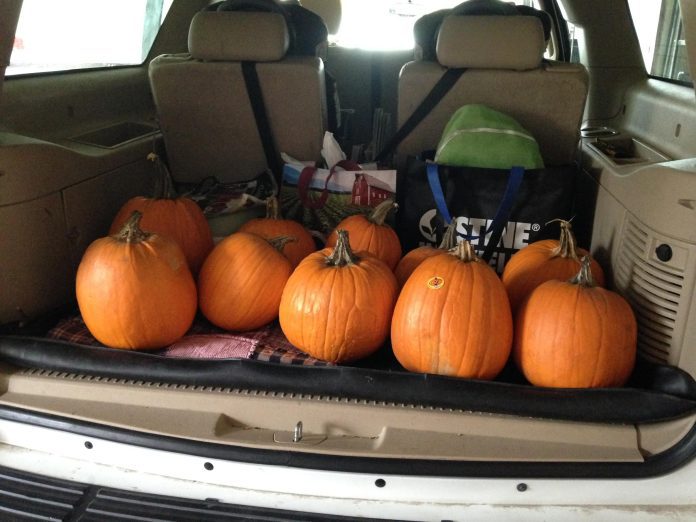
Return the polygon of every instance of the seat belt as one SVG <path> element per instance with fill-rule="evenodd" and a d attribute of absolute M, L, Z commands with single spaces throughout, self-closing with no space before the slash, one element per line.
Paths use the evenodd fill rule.
<path fill-rule="evenodd" d="M 432 110 L 449 91 L 466 70 L 466 68 L 448 68 L 436 83 L 419 105 L 404 123 L 396 132 L 374 159 L 378 163 L 384 161 L 396 148 Z"/>
<path fill-rule="evenodd" d="M 247 92 L 250 101 L 259 135 L 263 148 L 268 168 L 271 170 L 276 180 L 278 188 L 281 186 L 283 166 L 270 126 L 261 88 L 260 83 L 256 69 L 256 62 L 244 61 L 241 63 L 242 71 Z"/>

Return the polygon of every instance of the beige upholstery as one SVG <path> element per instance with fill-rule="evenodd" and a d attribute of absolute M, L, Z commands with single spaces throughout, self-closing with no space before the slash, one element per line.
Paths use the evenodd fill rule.
<path fill-rule="evenodd" d="M 281 14 L 253 12 L 199 12 L 194 16 L 190 27 L 188 45 L 192 58 L 209 61 L 277 61 L 282 59 L 288 50 L 289 40 L 288 30 L 284 19 Z"/>
<path fill-rule="evenodd" d="M 545 47 L 543 29 L 539 19 L 528 16 L 449 16 L 444 19 L 438 35 L 436 50 L 439 63 L 447 67 L 456 68 L 462 67 L 523 70 L 536 68 L 540 65 Z"/>
<path fill-rule="evenodd" d="M 442 56 L 450 64 L 468 68 L 452 88 L 424 120 L 403 140 L 398 149 L 399 155 L 414 155 L 426 150 L 435 149 L 445 126 L 451 115 L 461 106 L 467 104 L 484 104 L 513 117 L 537 139 L 546 165 L 558 165 L 571 163 L 576 153 L 580 126 L 588 88 L 588 75 L 583 65 L 542 62 L 543 48 L 543 36 L 539 22 L 534 17 L 520 16 L 503 17 L 495 16 L 462 16 L 448 18 L 442 23 L 445 31 L 438 39 L 438 56 Z M 398 121 L 400 126 L 409 117 L 448 68 L 439 63 L 419 61 L 406 64 L 400 74 L 398 100 Z M 511 53 L 508 62 L 497 49 L 498 42 Z M 538 66 L 531 68 L 531 49 L 536 49 L 535 60 Z M 474 21 L 478 28 L 469 27 L 466 33 L 456 32 Z M 478 35 L 479 42 L 473 42 L 473 35 Z M 512 52 L 515 45 L 523 50 Z M 517 26 L 520 31 L 512 31 L 511 26 Z M 464 47 L 475 47 L 477 52 Z"/>
<path fill-rule="evenodd" d="M 150 63 L 149 75 L 173 177 L 178 182 L 197 182 L 209 176 L 228 182 L 246 180 L 254 177 L 268 167 L 244 82 L 240 60 L 269 60 L 280 48 L 287 49 L 287 32 L 283 18 L 274 13 L 225 12 L 203 12 L 196 15 L 189 36 L 192 54 L 164 55 L 156 58 Z M 259 61 L 256 66 L 270 124 L 278 150 L 303 160 L 319 160 L 326 121 L 326 109 L 323 64 L 319 58 L 281 56 L 278 61 Z M 236 38 L 245 42 L 236 52 L 228 47 Z M 195 56 L 206 56 L 216 61 L 199 59 Z M 220 60 L 224 57 L 233 57 L 238 60 Z M 276 24 L 279 19 L 282 23 L 282 31 Z"/>

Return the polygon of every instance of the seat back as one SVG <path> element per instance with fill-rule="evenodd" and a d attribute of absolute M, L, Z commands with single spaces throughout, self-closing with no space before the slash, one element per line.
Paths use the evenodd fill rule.
<path fill-rule="evenodd" d="M 318 160 L 326 127 L 326 103 L 323 62 L 320 58 L 312 56 L 289 56 L 290 34 L 285 18 L 281 14 L 270 12 L 226 11 L 204 11 L 196 14 L 191 23 L 189 34 L 189 53 L 156 57 L 150 64 L 149 75 L 172 174 L 176 182 L 197 182 L 212 175 L 224 183 L 251 179 L 267 168 L 267 163 L 242 71 L 242 62 L 256 62 L 256 68 L 272 134 L 278 151 L 303 160 Z"/>
<path fill-rule="evenodd" d="M 409 117 L 448 68 L 467 68 L 459 80 L 430 113 L 401 143 L 397 150 L 400 155 L 414 155 L 436 147 L 446 123 L 458 108 L 466 104 L 483 104 L 513 117 L 537 139 L 543 159 L 547 165 L 564 165 L 572 162 L 577 150 L 580 126 L 588 88 L 588 75 L 583 65 L 547 61 L 543 59 L 545 44 L 544 26 L 540 17 L 515 14 L 515 15 L 446 15 L 436 29 L 435 61 L 420 60 L 407 63 L 400 73 L 398 99 L 398 121 L 400 126 Z M 427 58 L 427 50 L 420 54 Z"/>

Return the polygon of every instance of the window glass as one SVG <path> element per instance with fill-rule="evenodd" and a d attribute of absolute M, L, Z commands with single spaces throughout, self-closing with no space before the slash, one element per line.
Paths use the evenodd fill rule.
<path fill-rule="evenodd" d="M 342 13 L 341 26 L 337 34 L 332 37 L 335 44 L 344 47 L 372 50 L 405 50 L 414 48 L 413 27 L 416 20 L 423 15 L 441 9 L 453 7 L 460 4 L 461 0 L 342 0 Z M 517 0 L 513 3 L 539 8 L 538 0 Z"/>
<path fill-rule="evenodd" d="M 691 83 L 692 79 L 689 73 L 688 64 L 682 19 L 678 0 L 628 0 L 634 25 L 638 37 L 646 68 L 650 75 L 683 82 Z"/>
<path fill-rule="evenodd" d="M 569 22 L 567 22 L 569 40 L 570 44 L 570 62 L 575 63 L 581 63 L 582 61 L 580 54 L 580 50 L 581 48 L 580 43 L 584 36 L 583 29 Z"/>
<path fill-rule="evenodd" d="M 98 67 L 139 64 L 143 62 L 148 53 L 163 19 L 173 0 L 69 0 L 63 1 L 41 0 L 24 0 L 16 33 L 10 64 L 5 73 L 12 75 Z"/>

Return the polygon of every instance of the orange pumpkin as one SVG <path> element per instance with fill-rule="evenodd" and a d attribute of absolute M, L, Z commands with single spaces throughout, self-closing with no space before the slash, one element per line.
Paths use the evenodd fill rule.
<path fill-rule="evenodd" d="M 204 263 L 199 274 L 199 302 L 201 311 L 210 322 L 226 330 L 244 331 L 258 328 L 271 322 L 277 317 L 281 294 L 292 269 L 290 261 L 280 252 L 288 238 L 279 238 L 269 241 L 251 233 L 239 232 L 227 237 L 216 246 Z"/>
<path fill-rule="evenodd" d="M 398 263 L 394 272 L 400 288 L 402 287 L 415 269 L 427 258 L 445 253 L 456 246 L 456 218 L 453 218 L 451 222 L 446 229 L 441 242 L 437 248 L 430 246 L 424 246 L 418 247 L 408 252 Z"/>
<path fill-rule="evenodd" d="M 308 255 L 316 250 L 316 246 L 314 240 L 309 232 L 299 223 L 293 220 L 285 219 L 281 219 L 279 215 L 278 202 L 276 197 L 270 197 L 267 202 L 267 214 L 265 218 L 258 218 L 250 220 L 240 227 L 239 231 L 251 233 L 258 235 L 266 239 L 282 236 L 295 237 L 295 241 L 289 243 L 283 248 L 283 253 L 291 262 L 293 269 Z"/>
<path fill-rule="evenodd" d="M 78 304 L 86 326 L 95 338 L 107 346 L 126 349 L 146 349 L 162 347 L 172 343 L 184 335 L 193 322 L 197 306 L 196 286 L 180 247 L 172 239 L 142 231 L 139 226 L 142 215 L 136 210 L 118 234 L 96 240 L 87 249 L 78 268 L 76 280 L 76 292 Z"/>
<path fill-rule="evenodd" d="M 621 386 L 628 378 L 635 364 L 637 331 L 636 320 L 629 304 L 618 294 L 594 285 L 589 258 L 584 257 L 578 275 L 569 281 L 547 281 L 535 289 L 521 306 L 516 317 L 514 352 L 515 360 L 529 382 L 539 386 L 571 388 Z"/>
<path fill-rule="evenodd" d="M 392 319 L 391 340 L 394 353 L 401 365 L 411 371 L 480 379 L 492 379 L 502 370 L 510 354 L 513 328 L 508 298 L 503 286 L 493 269 L 475 256 L 473 248 L 468 241 L 462 241 L 447 254 L 428 258 L 416 268 L 401 290 Z"/>
<path fill-rule="evenodd" d="M 327 247 L 332 247 L 336 245 L 338 237 L 336 231 L 340 229 L 345 230 L 349 233 L 350 241 L 350 246 L 353 251 L 364 251 L 372 254 L 384 261 L 393 271 L 401 257 L 401 245 L 396 233 L 385 221 L 388 214 L 397 205 L 391 200 L 386 200 L 377 206 L 368 217 L 361 214 L 350 216 L 342 220 L 330 235 L 327 241 Z"/>
<path fill-rule="evenodd" d="M 115 217 L 111 226 L 109 233 L 114 234 L 120 229 L 131 214 L 136 210 L 142 213 L 142 227 L 146 230 L 168 237 L 176 241 L 182 249 L 193 274 L 197 274 L 203 262 L 214 246 L 211 231 L 207 221 L 200 207 L 191 199 L 184 197 L 175 197 L 170 176 L 165 167 L 156 155 L 150 158 L 157 162 L 161 172 L 161 185 L 155 198 L 149 198 L 140 196 L 132 198 L 124 204 Z"/>
<path fill-rule="evenodd" d="M 391 316 L 397 292 L 397 285 L 394 275 L 385 263 L 368 253 L 363 252 L 353 253 L 350 247 L 347 231 L 339 230 L 336 248 L 328 248 L 310 255 L 301 262 L 288 281 L 281 300 L 279 318 L 281 328 L 290 342 L 299 349 L 318 359 L 337 363 L 353 361 L 367 356 L 376 351 L 384 342 L 388 335 Z"/>
<path fill-rule="evenodd" d="M 542 240 L 533 243 L 515 253 L 510 259 L 506 265 L 502 276 L 502 280 L 509 294 L 511 306 L 514 312 L 531 292 L 535 288 L 546 281 L 553 280 L 566 280 L 574 276 L 580 267 L 580 258 L 588 255 L 587 251 L 576 246 L 576 241 L 571 229 L 571 224 L 567 221 L 559 220 L 561 227 L 561 232 L 559 240 Z M 597 285 L 604 286 L 604 275 L 601 267 L 595 260 L 591 260 L 591 269 Z"/>

